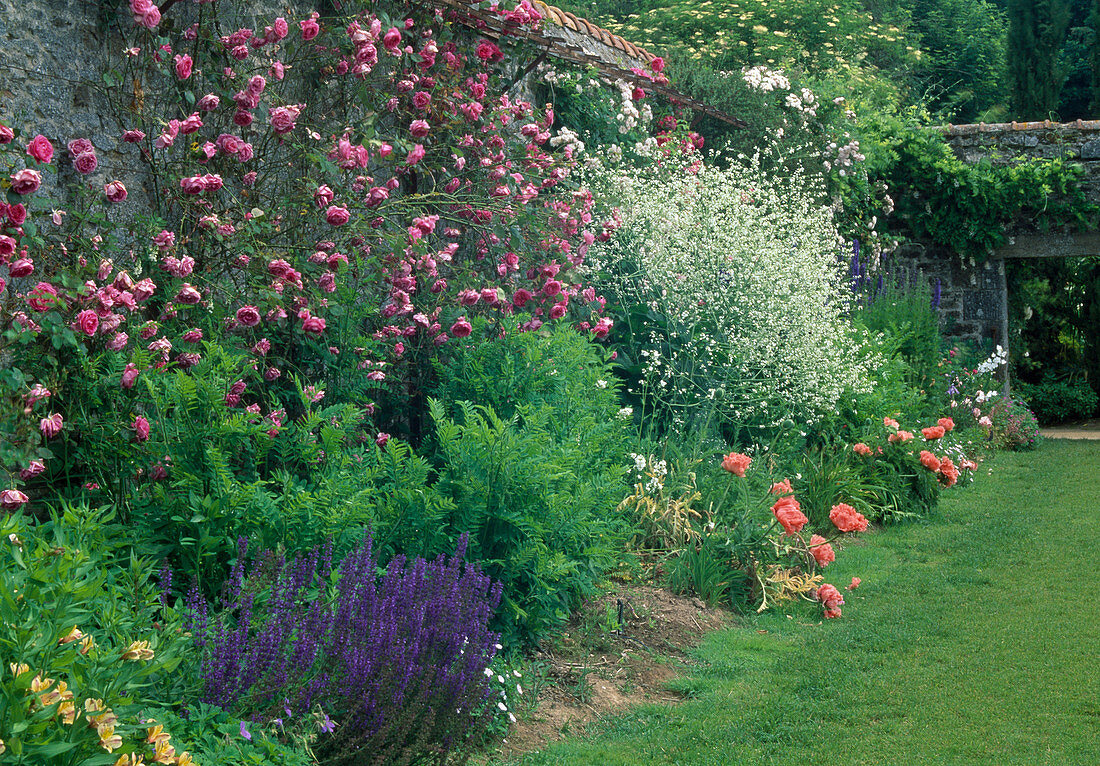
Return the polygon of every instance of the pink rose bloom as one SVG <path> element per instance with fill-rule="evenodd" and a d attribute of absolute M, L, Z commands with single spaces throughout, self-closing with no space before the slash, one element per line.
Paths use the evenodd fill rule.
<path fill-rule="evenodd" d="M 341 206 L 329 206 L 325 211 L 326 220 L 330 225 L 337 226 L 341 226 L 347 223 L 350 219 L 349 211 L 345 208 Z"/>
<path fill-rule="evenodd" d="M 14 278 L 19 278 L 27 276 L 34 272 L 34 264 L 32 260 L 27 258 L 20 258 L 13 262 L 9 267 L 9 275 Z"/>
<path fill-rule="evenodd" d="M 400 55 L 401 32 L 395 27 L 391 27 L 383 37 L 383 47 L 392 55 Z"/>
<path fill-rule="evenodd" d="M 379 447 L 384 447 L 390 438 L 390 434 L 383 432 L 379 432 L 376 437 L 375 443 Z"/>
<path fill-rule="evenodd" d="M 14 133 L 9 126 L 0 124 L 0 145 L 11 143 L 14 139 Z"/>
<path fill-rule="evenodd" d="M 61 432 L 64 426 L 63 417 L 58 413 L 54 413 L 49 416 L 40 420 L 39 427 L 46 439 L 51 439 Z"/>
<path fill-rule="evenodd" d="M 425 154 L 425 148 L 420 144 L 416 144 L 409 152 L 405 163 L 409 165 L 414 165 L 424 158 Z"/>
<path fill-rule="evenodd" d="M 174 233 L 167 230 L 163 230 L 152 238 L 154 243 L 161 251 L 167 250 L 174 246 L 176 237 Z"/>
<path fill-rule="evenodd" d="M 264 375 L 264 379 L 269 382 L 276 380 L 281 376 L 281 371 L 277 368 L 273 367 L 265 368 Z"/>
<path fill-rule="evenodd" d="M 27 302 L 30 307 L 37 312 L 43 312 L 48 310 L 55 305 L 57 296 L 57 290 L 52 284 L 45 282 L 39 282 L 32 291 L 27 294 Z"/>
<path fill-rule="evenodd" d="M 142 302 L 153 294 L 156 289 L 155 283 L 149 278 L 144 278 L 134 285 L 133 292 L 134 299 L 138 302 Z"/>
<path fill-rule="evenodd" d="M 105 184 L 105 193 L 109 201 L 113 203 L 119 203 L 126 199 L 127 195 L 127 190 L 122 182 L 117 180 Z"/>
<path fill-rule="evenodd" d="M 841 532 L 865 531 L 868 527 L 868 521 L 864 516 L 848 504 L 841 503 L 832 507 L 829 516 L 830 520 L 836 527 Z"/>
<path fill-rule="evenodd" d="M 181 55 L 177 54 L 174 59 L 174 67 L 177 77 L 181 80 L 186 80 L 192 75 L 193 61 L 190 55 L 186 54 Z"/>
<path fill-rule="evenodd" d="M 38 460 L 33 460 L 25 468 L 20 471 L 20 478 L 25 481 L 30 479 L 44 472 L 45 470 L 45 466 L 43 462 Z"/>
<path fill-rule="evenodd" d="M 424 119 L 416 119 L 410 125 L 410 133 L 417 138 L 421 138 L 427 135 L 430 131 L 430 125 Z"/>
<path fill-rule="evenodd" d="M 220 104 L 220 99 L 217 95 L 211 94 L 206 94 L 199 99 L 196 105 L 199 110 L 203 112 L 210 112 L 215 110 Z"/>
<path fill-rule="evenodd" d="M 662 72 L 665 66 L 665 61 L 660 57 L 654 57 L 650 62 L 650 67 L 654 72 L 658 73 Z"/>
<path fill-rule="evenodd" d="M 303 332 L 310 335 L 319 336 L 323 333 L 326 327 L 326 323 L 323 318 L 311 315 L 307 315 L 302 321 L 302 326 Z"/>
<path fill-rule="evenodd" d="M 317 22 L 313 19 L 305 19 L 298 22 L 301 32 L 301 39 L 304 41 L 308 41 L 314 39 L 320 33 L 320 28 Z"/>
<path fill-rule="evenodd" d="M 189 135 L 198 131 L 203 125 L 200 115 L 196 112 L 190 115 L 180 123 L 180 132 L 185 135 Z"/>
<path fill-rule="evenodd" d="M 6 261 L 7 257 L 12 255 L 16 251 L 17 241 L 12 237 L 5 235 L 0 235 L 0 259 L 4 259 Z"/>
<path fill-rule="evenodd" d="M 600 319 L 592 329 L 593 334 L 596 338 L 601 339 L 605 338 L 609 334 L 610 330 L 613 325 L 613 320 L 607 317 L 605 317 Z"/>
<path fill-rule="evenodd" d="M 461 317 L 450 327 L 450 333 L 455 337 L 461 338 L 469 336 L 472 331 L 472 326 L 465 317 Z"/>
<path fill-rule="evenodd" d="M 148 440 L 150 436 L 150 426 L 147 419 L 141 416 L 137 416 L 134 421 L 132 426 L 135 432 L 135 439 L 139 442 L 144 442 Z"/>
<path fill-rule="evenodd" d="M 190 343 L 197 343 L 202 340 L 203 336 L 201 329 L 193 329 L 186 332 L 182 335 L 182 341 Z"/>
<path fill-rule="evenodd" d="M 477 47 L 476 52 L 477 57 L 483 62 L 488 63 L 498 61 L 503 58 L 503 54 L 499 48 L 494 44 L 484 39 Z"/>
<path fill-rule="evenodd" d="M 27 146 L 27 154 L 37 161 L 48 165 L 52 160 L 54 152 L 54 148 L 50 141 L 40 134 L 35 136 Z"/>
<path fill-rule="evenodd" d="M 425 91 L 418 91 L 413 96 L 412 100 L 415 107 L 422 111 L 427 109 L 431 102 L 431 94 Z"/>
<path fill-rule="evenodd" d="M 206 190 L 206 183 L 203 176 L 192 176 L 180 179 L 180 186 L 184 193 L 190 195 L 197 195 Z"/>
<path fill-rule="evenodd" d="M 94 311 L 88 310 L 83 310 L 77 315 L 74 328 L 88 336 L 94 335 L 99 325 L 99 317 Z"/>
<path fill-rule="evenodd" d="M 251 160 L 254 156 L 254 151 L 253 146 L 249 143 L 243 143 L 237 154 L 238 161 L 243 163 Z"/>
<path fill-rule="evenodd" d="M 811 538 L 809 545 L 810 552 L 818 565 L 823 568 L 835 560 L 835 553 L 831 546 L 824 537 L 814 534 Z"/>
<path fill-rule="evenodd" d="M 74 159 L 81 154 L 87 152 L 94 152 L 94 146 L 88 138 L 78 138 L 68 142 L 67 147 L 69 154 Z"/>
<path fill-rule="evenodd" d="M 296 119 L 300 116 L 301 106 L 286 106 L 284 107 L 277 107 L 271 110 L 269 118 L 271 126 L 277 135 L 284 135 L 292 131 L 295 127 Z"/>
<path fill-rule="evenodd" d="M 129 338 L 128 334 L 124 332 L 117 332 L 105 346 L 110 350 L 116 352 L 122 350 L 127 345 Z"/>
<path fill-rule="evenodd" d="M 122 374 L 120 384 L 123 389 L 131 389 L 140 374 L 140 370 L 132 363 L 127 365 Z"/>
<path fill-rule="evenodd" d="M 22 169 L 12 174 L 10 178 L 12 191 L 23 196 L 37 191 L 41 184 L 42 179 L 40 174 L 36 171 L 31 169 Z"/>
<path fill-rule="evenodd" d="M 25 207 L 21 202 L 8 206 L 6 216 L 9 222 L 15 226 L 21 226 L 27 218 L 27 212 Z"/>
<path fill-rule="evenodd" d="M 186 282 L 180 289 L 175 299 L 177 302 L 188 305 L 194 305 L 199 303 L 202 299 L 201 293 L 195 288 Z"/>
<path fill-rule="evenodd" d="M 18 510 L 23 505 L 28 502 L 29 498 L 21 491 L 12 489 L 7 489 L 0 492 L 0 508 L 10 511 Z"/>
<path fill-rule="evenodd" d="M 145 139 L 146 134 L 140 130 L 128 130 L 123 133 L 123 141 L 129 143 L 138 143 Z"/>
<path fill-rule="evenodd" d="M 87 151 L 76 156 L 73 161 L 73 167 L 79 173 L 85 175 L 92 173 L 98 168 L 98 161 L 97 156 L 94 151 Z"/>
<path fill-rule="evenodd" d="M 320 210 L 331 203 L 334 197 L 334 192 L 327 184 L 318 186 L 313 195 L 315 202 Z"/>
<path fill-rule="evenodd" d="M 266 79 L 261 75 L 253 75 L 250 79 L 247 86 L 248 93 L 252 95 L 254 100 L 258 98 L 263 93 L 266 88 Z"/>
<path fill-rule="evenodd" d="M 236 318 L 239 323 L 248 327 L 253 327 L 258 325 L 261 320 L 260 314 L 257 308 L 249 304 L 238 309 L 236 313 Z"/>

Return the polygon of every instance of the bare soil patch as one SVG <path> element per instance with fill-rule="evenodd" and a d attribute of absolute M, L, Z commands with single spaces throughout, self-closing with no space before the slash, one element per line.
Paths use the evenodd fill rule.
<path fill-rule="evenodd" d="M 537 708 L 522 714 L 502 744 L 486 759 L 491 762 L 540 749 L 567 734 L 583 733 L 592 722 L 639 704 L 650 702 L 672 704 L 683 698 L 667 685 L 693 663 L 687 651 L 699 643 L 704 633 L 732 625 L 733 615 L 728 609 L 712 608 L 696 597 L 676 595 L 665 589 L 647 585 L 630 585 L 611 591 L 584 605 L 561 635 L 540 647 L 533 659 L 538 679 L 528 678 L 528 692 L 537 694 Z"/>

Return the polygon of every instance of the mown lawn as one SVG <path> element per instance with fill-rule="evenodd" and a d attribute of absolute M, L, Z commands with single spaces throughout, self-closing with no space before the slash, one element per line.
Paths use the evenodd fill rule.
<path fill-rule="evenodd" d="M 846 596 L 843 618 L 820 624 L 814 608 L 798 606 L 743 619 L 740 627 L 711 635 L 697 653 L 704 666 L 677 686 L 692 698 L 674 707 L 648 706 L 608 722 L 587 739 L 564 742 L 516 763 L 599 765 L 630 764 L 945 764 L 1100 765 L 1100 442 L 1049 441 L 1036 453 L 1004 454 L 980 467 L 975 486 L 947 493 L 936 518 L 864 535 L 861 542 L 846 547 L 826 573 L 839 588 L 858 575 L 864 585 Z"/>

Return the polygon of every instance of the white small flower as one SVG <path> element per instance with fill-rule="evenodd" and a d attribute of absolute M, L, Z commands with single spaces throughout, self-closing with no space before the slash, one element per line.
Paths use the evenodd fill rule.
<path fill-rule="evenodd" d="M 507 706 L 502 702 L 498 702 L 497 705 L 499 709 L 503 712 L 507 712 Z"/>

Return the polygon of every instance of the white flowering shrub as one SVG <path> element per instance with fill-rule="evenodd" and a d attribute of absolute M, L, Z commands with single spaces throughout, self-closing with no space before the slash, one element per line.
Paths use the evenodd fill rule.
<path fill-rule="evenodd" d="M 625 171 L 603 170 L 593 173 L 593 189 L 620 207 L 623 226 L 620 235 L 592 247 L 605 289 L 618 297 L 628 335 L 621 339 L 623 363 L 637 373 L 635 390 L 645 406 L 671 417 L 670 425 L 684 428 L 701 412 L 743 425 L 775 425 L 790 417 L 808 424 L 833 408 L 844 390 L 860 391 L 869 387 L 865 358 L 846 315 L 849 292 L 838 264 L 839 237 L 831 212 L 805 178 L 797 174 L 783 179 L 766 177 L 755 160 L 706 164 L 695 155 L 668 157 L 655 167 Z"/>

